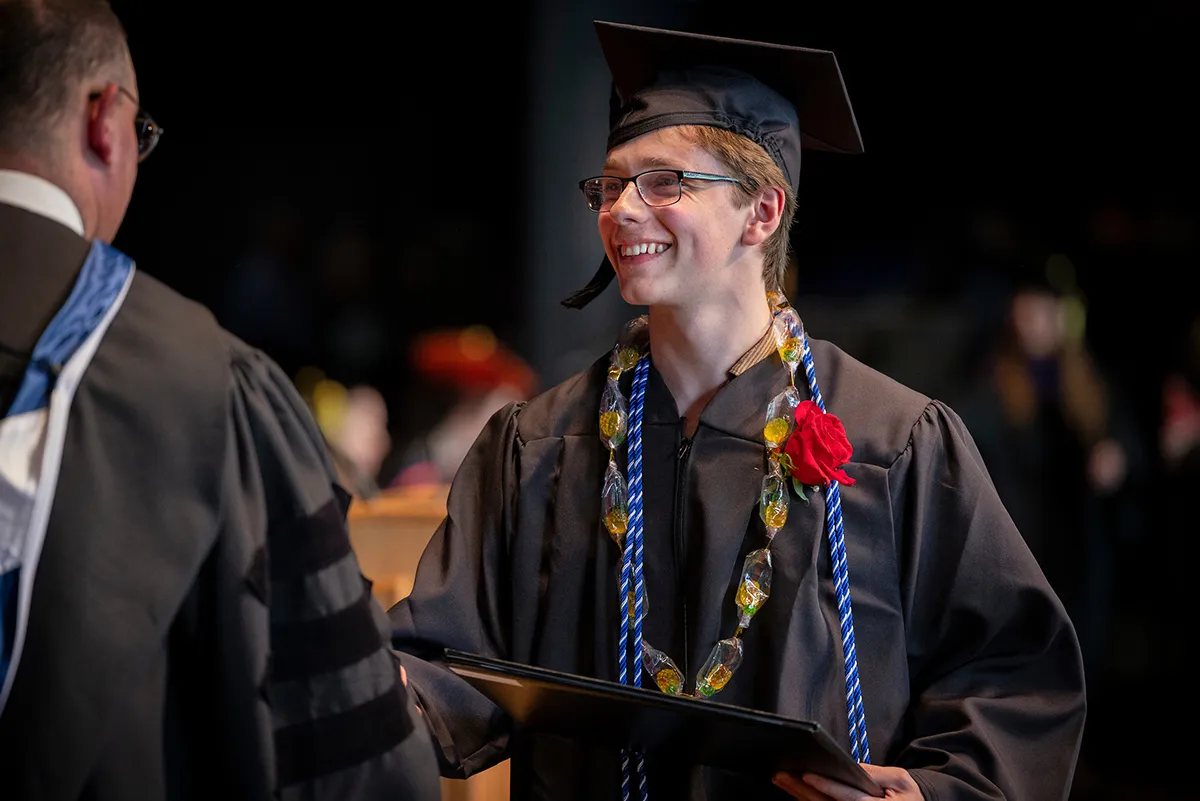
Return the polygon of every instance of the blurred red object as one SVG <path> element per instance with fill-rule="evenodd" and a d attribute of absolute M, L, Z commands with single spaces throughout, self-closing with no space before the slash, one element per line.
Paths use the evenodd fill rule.
<path fill-rule="evenodd" d="M 1159 438 L 1161 452 L 1167 461 L 1173 465 L 1179 462 L 1190 452 L 1200 446 L 1200 397 L 1185 378 L 1177 374 L 1170 374 L 1164 383 L 1163 392 L 1163 412 Z"/>
<path fill-rule="evenodd" d="M 536 390 L 536 377 L 534 371 L 521 357 L 498 341 L 492 331 L 484 326 L 472 326 L 460 329 L 431 331 L 416 336 L 411 349 L 411 357 L 415 369 L 428 380 L 470 392 L 490 390 L 502 386 L 513 386 L 522 397 L 531 397 Z"/>

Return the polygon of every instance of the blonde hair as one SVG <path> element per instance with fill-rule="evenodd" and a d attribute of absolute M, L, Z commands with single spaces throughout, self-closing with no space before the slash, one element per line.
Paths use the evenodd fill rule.
<path fill-rule="evenodd" d="M 779 187 L 786 194 L 779 228 L 763 243 L 763 279 L 768 291 L 783 291 L 790 260 L 790 235 L 797 204 L 795 191 L 780 169 L 763 148 L 748 138 L 723 129 L 700 125 L 687 125 L 677 128 L 684 138 L 709 152 L 721 162 L 735 178 L 742 182 L 735 187 L 735 202 L 740 209 L 752 203 L 761 189 L 768 187 Z"/>

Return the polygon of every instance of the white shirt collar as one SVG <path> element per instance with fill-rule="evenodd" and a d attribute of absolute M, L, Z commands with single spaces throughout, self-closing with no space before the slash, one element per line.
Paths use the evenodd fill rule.
<path fill-rule="evenodd" d="M 72 230 L 81 237 L 84 235 L 82 218 L 77 206 L 66 192 L 52 183 L 40 177 L 17 171 L 0 169 L 0 202 L 19 207 L 58 222 Z"/>

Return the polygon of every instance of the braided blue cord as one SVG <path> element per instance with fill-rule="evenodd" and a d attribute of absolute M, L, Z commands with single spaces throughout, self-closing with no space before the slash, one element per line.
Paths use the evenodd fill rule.
<path fill-rule="evenodd" d="M 635 660 L 640 663 L 643 646 L 642 635 L 642 625 L 644 602 L 644 587 L 643 558 L 644 552 L 642 442 L 642 422 L 645 394 L 650 363 L 649 355 L 643 355 L 637 366 L 631 391 L 630 410 L 629 462 L 627 471 L 629 476 L 629 526 L 627 538 L 633 540 L 633 574 L 635 602 L 633 651 Z M 639 784 L 639 796 L 642 801 L 648 801 L 644 757 L 640 752 L 637 756 L 637 769 Z M 642 671 L 639 664 L 634 670 L 634 686 L 641 687 Z"/>
<path fill-rule="evenodd" d="M 629 431 L 627 456 L 628 524 L 622 558 L 620 601 L 621 622 L 620 627 L 618 665 L 620 682 L 628 685 L 629 588 L 632 577 L 634 589 L 634 652 L 633 686 L 641 687 L 642 620 L 644 608 L 642 458 L 642 415 L 649 368 L 649 357 L 643 354 L 636 367 L 629 407 Z M 629 751 L 622 750 L 622 771 L 621 792 L 623 801 L 630 801 Z M 648 801 L 644 756 L 638 753 L 636 763 L 640 801 Z"/>
<path fill-rule="evenodd" d="M 622 556 L 620 591 L 620 628 L 618 650 L 618 666 L 619 680 L 621 684 L 628 684 L 627 662 L 628 658 L 629 600 L 629 589 L 633 548 L 633 540 L 627 527 Z M 622 749 L 621 754 L 622 777 L 621 784 L 621 801 L 630 801 L 630 791 L 629 754 L 627 750 Z M 640 665 L 635 665 L 635 675 L 640 672 Z"/>
<path fill-rule="evenodd" d="M 629 590 L 632 568 L 633 539 L 630 535 L 630 528 L 627 526 L 622 557 L 619 606 L 620 610 L 620 624 L 618 650 L 618 668 L 619 680 L 621 684 L 628 684 L 628 673 L 627 666 L 629 623 Z M 635 676 L 639 671 L 635 666 Z"/>
<path fill-rule="evenodd" d="M 619 680 L 621 684 L 628 684 L 628 675 L 627 664 L 628 656 L 629 612 L 629 589 L 632 569 L 633 539 L 630 535 L 631 529 L 631 524 L 626 530 L 622 559 L 620 590 L 620 624 L 618 650 L 618 668 Z M 635 676 L 640 672 L 636 666 L 634 670 Z"/>
<path fill-rule="evenodd" d="M 620 683 L 627 684 L 627 652 L 629 611 L 628 606 L 628 590 L 630 574 L 630 559 L 632 551 L 632 542 L 627 531 L 623 553 L 622 564 L 620 598 L 620 628 L 618 654 L 618 668 Z M 622 778 L 621 783 L 621 795 L 622 801 L 629 801 L 630 797 L 629 753 L 622 748 L 621 755 Z"/>
<path fill-rule="evenodd" d="M 640 660 L 642 649 L 642 627 L 644 591 L 643 555 L 644 557 L 642 424 L 644 401 L 650 361 L 649 356 L 642 356 L 637 366 L 631 391 L 630 412 L 630 428 L 628 457 L 629 497 L 629 515 L 628 538 L 633 541 L 633 557 L 632 562 L 635 602 L 633 651 L 636 659 Z M 641 687 L 642 670 L 636 668 L 633 682 L 635 686 Z"/>
<path fill-rule="evenodd" d="M 856 653 L 852 609 L 839 486 L 837 482 L 831 480 L 827 490 L 826 515 L 836 599 L 838 607 L 845 665 L 846 695 L 851 754 L 859 762 L 870 763 L 870 756 Z M 806 332 L 802 334 L 802 358 L 812 398 L 823 413 L 825 406 L 817 383 L 815 369 Z"/>

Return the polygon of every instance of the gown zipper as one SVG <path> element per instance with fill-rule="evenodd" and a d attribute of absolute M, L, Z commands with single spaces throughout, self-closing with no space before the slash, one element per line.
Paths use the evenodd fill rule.
<path fill-rule="evenodd" d="M 682 612 L 682 629 L 683 645 L 681 669 L 685 685 L 690 672 L 689 663 L 688 618 L 686 579 L 687 569 L 687 547 L 684 514 L 686 507 L 687 469 L 692 443 L 692 439 L 684 435 L 677 451 L 676 480 L 674 498 L 674 530 L 676 586 L 681 588 Z"/>

